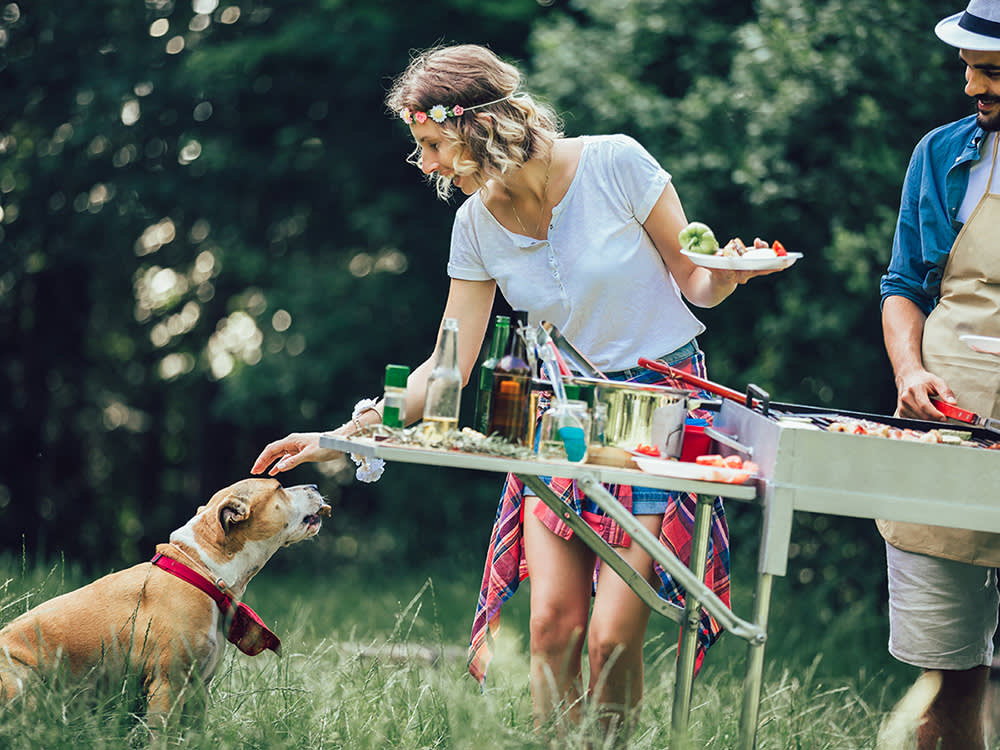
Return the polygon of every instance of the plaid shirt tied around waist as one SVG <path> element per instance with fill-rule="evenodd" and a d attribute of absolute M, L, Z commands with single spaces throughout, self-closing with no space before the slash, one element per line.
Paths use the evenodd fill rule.
<path fill-rule="evenodd" d="M 469 652 L 468 670 L 483 685 L 491 655 L 490 642 L 498 629 L 501 608 L 528 575 L 523 546 L 524 484 L 513 474 L 508 474 L 503 488 L 487 553 L 483 579 L 474 617 Z M 663 493 L 669 498 L 659 535 L 659 542 L 685 564 L 689 566 L 697 497 L 695 493 L 662 491 L 649 488 L 604 484 L 605 488 L 627 509 L 632 510 L 632 499 L 646 493 Z M 713 504 L 707 559 L 705 583 L 726 605 L 730 606 L 730 571 L 729 534 L 721 497 L 717 497 Z M 699 626 L 696 671 L 700 669 L 706 650 L 721 636 L 722 628 L 708 612 L 703 610 Z M 551 490 L 579 515 L 586 497 L 573 480 L 552 477 L 548 483 Z M 653 564 L 660 581 L 659 596 L 677 607 L 685 607 L 685 590 L 657 563 Z M 632 540 L 611 518 L 601 513 L 599 523 L 595 528 L 604 540 L 613 546 L 628 547 Z M 573 536 L 572 530 L 545 503 L 538 503 L 535 514 L 554 533 L 567 540 Z M 686 386 L 653 371 L 646 370 L 627 381 L 676 387 Z M 695 355 L 672 366 L 703 378 L 706 377 L 703 354 L 699 351 Z M 600 568 L 598 559 L 595 569 L 595 581 Z"/>

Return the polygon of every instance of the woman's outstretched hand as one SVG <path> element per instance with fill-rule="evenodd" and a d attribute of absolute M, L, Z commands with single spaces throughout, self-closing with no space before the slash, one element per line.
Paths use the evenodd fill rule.
<path fill-rule="evenodd" d="M 317 432 L 308 433 L 292 433 L 281 439 L 268 444 L 257 458 L 251 470 L 252 475 L 266 472 L 270 477 L 306 462 L 319 462 L 332 460 L 338 456 L 339 452 L 331 449 L 323 448 L 319 444 L 321 433 Z"/>

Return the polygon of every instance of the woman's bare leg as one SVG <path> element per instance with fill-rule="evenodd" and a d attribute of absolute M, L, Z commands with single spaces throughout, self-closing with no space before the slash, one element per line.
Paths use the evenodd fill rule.
<path fill-rule="evenodd" d="M 536 496 L 525 496 L 524 545 L 530 580 L 530 674 L 536 727 L 549 720 L 560 704 L 569 708 L 569 719 L 578 720 L 581 713 L 581 655 L 591 601 L 592 581 L 595 556 L 579 539 L 564 540 L 548 530 L 532 512 L 540 501 Z"/>
<path fill-rule="evenodd" d="M 590 694 L 601 715 L 606 732 L 620 733 L 627 738 L 629 728 L 624 723 L 634 725 L 638 718 L 643 691 L 643 646 L 645 633 L 651 611 L 615 572 L 602 566 L 588 636 L 588 650 L 590 665 Z M 618 551 L 625 561 L 651 583 L 656 580 L 652 558 L 636 544 Z M 655 536 L 659 535 L 662 516 L 643 515 L 636 518 Z"/>

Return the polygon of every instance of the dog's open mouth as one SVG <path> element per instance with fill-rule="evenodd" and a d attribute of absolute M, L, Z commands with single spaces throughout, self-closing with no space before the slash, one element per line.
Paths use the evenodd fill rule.
<path fill-rule="evenodd" d="M 332 509 L 330 505 L 326 503 L 323 503 L 314 514 L 308 514 L 303 517 L 303 524 L 310 529 L 314 529 L 318 531 L 322 524 L 322 517 L 324 516 L 329 517 L 332 513 Z"/>

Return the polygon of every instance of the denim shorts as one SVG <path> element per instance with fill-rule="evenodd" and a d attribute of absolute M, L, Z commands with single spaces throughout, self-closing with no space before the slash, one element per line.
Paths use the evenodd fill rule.
<path fill-rule="evenodd" d="M 692 340 L 670 353 L 654 359 L 668 365 L 673 366 L 690 358 L 700 352 L 696 338 Z M 604 373 L 608 378 L 614 380 L 630 380 L 651 373 L 644 367 L 636 367 L 618 371 Z"/>
<path fill-rule="evenodd" d="M 991 663 L 993 655 L 993 636 L 997 626 L 999 601 L 996 568 L 983 567 L 901 550 L 887 543 L 890 636 L 889 653 L 902 662 L 925 669 L 960 671 Z"/>

